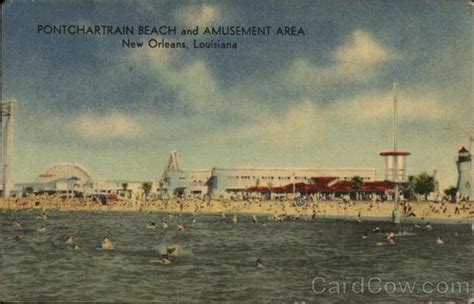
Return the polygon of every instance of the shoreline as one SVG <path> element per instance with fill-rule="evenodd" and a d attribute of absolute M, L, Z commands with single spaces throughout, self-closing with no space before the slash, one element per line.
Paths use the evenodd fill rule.
<path fill-rule="evenodd" d="M 190 199 L 177 200 L 173 199 L 166 200 L 134 201 L 123 200 L 104 205 L 91 201 L 83 201 L 76 199 L 60 199 L 56 197 L 48 198 L 29 197 L 20 199 L 0 199 L 0 209 L 7 210 L 34 210 L 45 211 L 49 210 L 77 212 L 81 211 L 90 212 L 139 212 L 185 214 L 233 214 L 267 216 L 276 220 L 287 217 L 344 220 L 358 220 L 359 216 L 362 221 L 383 221 L 391 222 L 391 215 L 393 207 L 393 202 L 355 201 L 350 202 L 334 201 L 309 201 L 300 207 L 292 201 L 277 201 L 273 200 L 259 201 L 206 200 Z M 473 206 L 472 202 L 452 203 L 410 202 L 407 209 L 416 216 L 409 216 L 403 215 L 407 208 L 403 204 L 399 205 L 401 223 L 415 223 L 430 222 L 456 224 L 467 224 L 472 223 Z"/>
<path fill-rule="evenodd" d="M 60 209 L 52 208 L 48 209 L 34 208 L 32 209 L 17 209 L 24 211 L 49 210 L 61 212 L 105 212 L 128 213 L 140 213 L 138 212 L 146 213 L 169 214 L 177 215 L 175 214 L 196 215 L 196 213 L 187 211 L 165 210 L 152 210 L 146 211 L 117 209 L 107 210 L 90 210 Z M 456 224 L 465 225 L 474 223 L 473 219 L 469 218 L 463 218 L 459 219 L 455 218 L 425 217 L 421 218 L 413 217 L 400 217 L 400 224 L 417 224 L 431 222 L 429 223 L 448 224 Z M 330 214 L 326 215 L 317 215 L 314 220 L 331 220 L 354 221 L 358 220 L 357 216 L 343 215 Z M 375 222 L 391 222 L 391 217 L 387 216 L 384 217 L 367 215 L 361 218 L 362 221 Z M 236 214 L 246 216 L 250 216 L 254 215 L 262 217 L 272 215 L 269 213 L 255 213 L 243 211 L 236 212 L 230 212 L 226 215 Z M 208 212 L 203 212 L 197 213 L 203 215 L 212 215 L 219 216 L 223 212 L 213 211 Z M 0 207 L 0 215 L 5 210 L 16 210 L 13 208 L 6 208 Z M 308 214 L 301 217 L 302 220 L 308 220 L 312 218 Z"/>

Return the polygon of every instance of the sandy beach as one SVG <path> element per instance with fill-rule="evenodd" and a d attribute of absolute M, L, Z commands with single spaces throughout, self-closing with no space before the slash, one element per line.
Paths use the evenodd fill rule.
<path fill-rule="evenodd" d="M 128 200 L 121 200 L 104 204 L 90 200 L 54 197 L 32 197 L 23 198 L 0 199 L 0 209 L 28 209 L 74 211 L 126 211 L 149 212 L 164 212 L 245 214 L 265 215 L 275 220 L 287 217 L 298 217 L 303 216 L 307 217 L 358 218 L 390 218 L 394 203 L 390 201 L 381 202 L 367 201 L 307 201 L 303 204 L 298 204 L 293 201 L 260 200 L 256 199 L 244 200 L 229 200 L 177 199 L 136 201 Z M 399 204 L 399 209 L 402 219 L 440 219 L 452 221 L 469 220 L 472 215 L 472 202 L 445 203 L 421 202 L 405 202 Z"/>

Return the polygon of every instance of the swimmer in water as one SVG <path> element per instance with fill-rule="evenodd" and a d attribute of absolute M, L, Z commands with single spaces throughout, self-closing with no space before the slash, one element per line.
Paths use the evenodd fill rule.
<path fill-rule="evenodd" d="M 368 236 L 367 232 L 364 232 L 362 238 L 363 239 L 368 239 Z"/>
<path fill-rule="evenodd" d="M 259 268 L 264 268 L 263 262 L 262 259 L 258 258 L 256 261 L 256 267 Z"/>
<path fill-rule="evenodd" d="M 15 220 L 14 225 L 15 223 L 15 226 L 19 228 L 23 226 L 22 225 L 20 221 L 19 220 Z"/>
<path fill-rule="evenodd" d="M 40 212 L 42 213 L 35 218 L 38 220 L 42 220 L 40 219 L 47 220 L 47 216 L 46 212 L 42 211 L 44 212 Z"/>
<path fill-rule="evenodd" d="M 384 231 L 379 227 L 377 227 L 373 229 L 372 232 L 375 233 L 379 233 Z"/>
<path fill-rule="evenodd" d="M 156 262 L 162 264 L 171 264 L 171 260 L 169 255 L 167 254 L 165 254 L 161 256 L 161 259 L 156 259 L 152 260 L 152 262 Z"/>
<path fill-rule="evenodd" d="M 72 245 L 74 240 L 74 236 L 70 235 L 72 236 L 70 236 L 66 239 L 64 243 L 70 245 Z"/>
<path fill-rule="evenodd" d="M 36 230 L 39 232 L 43 232 L 41 233 L 46 232 L 47 228 L 46 225 L 41 226 L 39 229 Z"/>
<path fill-rule="evenodd" d="M 76 244 L 73 245 L 73 250 L 78 250 L 81 248 Z"/>
<path fill-rule="evenodd" d="M 436 240 L 436 244 L 440 245 L 444 244 L 444 242 L 440 236 L 438 236 Z"/>
<path fill-rule="evenodd" d="M 171 245 L 167 247 L 167 254 L 171 255 L 174 254 L 178 254 L 178 253 L 180 250 L 180 246 L 178 245 Z"/>
<path fill-rule="evenodd" d="M 362 222 L 361 217 L 361 213 L 359 210 L 357 217 L 357 220 L 360 224 Z"/>
<path fill-rule="evenodd" d="M 185 224 L 179 224 L 178 226 L 178 230 L 182 231 L 185 230 L 186 226 Z"/>
<path fill-rule="evenodd" d="M 221 217 L 224 218 L 226 217 L 225 213 L 221 212 Z"/>
<path fill-rule="evenodd" d="M 197 220 L 195 216 L 192 218 L 192 223 L 196 223 Z"/>
<path fill-rule="evenodd" d="M 254 215 L 252 215 L 252 222 L 256 224 L 258 221 L 257 222 L 257 217 Z"/>
<path fill-rule="evenodd" d="M 395 232 L 394 231 L 390 231 L 387 235 L 387 242 L 390 244 L 395 244 L 395 239 L 394 241 L 395 236 Z"/>
<path fill-rule="evenodd" d="M 163 229 L 167 229 L 168 228 L 168 224 L 167 221 L 162 221 L 162 227 Z"/>
<path fill-rule="evenodd" d="M 155 229 L 156 228 L 156 224 L 153 222 L 151 222 L 147 224 L 146 227 L 148 229 Z"/>
<path fill-rule="evenodd" d="M 232 219 L 232 222 L 235 224 L 237 224 L 238 218 L 237 220 L 237 215 L 234 215 Z"/>
<path fill-rule="evenodd" d="M 163 264 L 171 264 L 171 260 L 169 255 L 168 254 L 164 254 L 162 258 Z"/>
<path fill-rule="evenodd" d="M 113 249 L 113 245 L 111 241 L 108 237 L 105 237 L 102 242 L 102 246 L 101 244 L 102 249 L 106 250 L 110 250 Z"/>
<path fill-rule="evenodd" d="M 434 230 L 433 229 L 429 222 L 425 225 L 424 229 L 428 231 Z"/>

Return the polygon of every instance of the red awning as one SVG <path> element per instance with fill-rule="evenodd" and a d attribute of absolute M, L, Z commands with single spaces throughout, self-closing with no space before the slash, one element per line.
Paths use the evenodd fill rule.
<path fill-rule="evenodd" d="M 345 192 L 356 191 L 389 191 L 395 189 L 395 183 L 388 181 L 366 181 L 357 189 L 353 189 L 352 181 L 348 180 L 337 180 L 337 177 L 311 177 L 312 183 L 303 183 L 305 182 L 292 183 L 282 186 L 277 186 L 270 188 L 266 186 L 251 186 L 246 190 L 253 192 L 266 192 L 270 191 L 278 193 L 292 193 L 294 188 L 296 192 L 308 194 L 326 191 L 341 191 Z"/>
<path fill-rule="evenodd" d="M 253 192 L 265 192 L 269 191 L 269 188 L 266 186 L 251 186 L 246 190 Z"/>
<path fill-rule="evenodd" d="M 372 181 L 368 182 L 364 182 L 364 184 L 358 189 L 361 191 L 382 191 L 393 190 L 395 187 L 395 183 L 390 181 Z"/>
<path fill-rule="evenodd" d="M 338 181 L 329 187 L 330 190 L 335 191 L 349 191 L 354 190 L 352 184 L 352 182 L 350 181 L 340 180 L 342 181 Z"/>

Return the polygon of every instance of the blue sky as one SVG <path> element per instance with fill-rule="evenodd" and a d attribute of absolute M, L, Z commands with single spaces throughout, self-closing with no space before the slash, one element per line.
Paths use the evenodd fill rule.
<path fill-rule="evenodd" d="M 472 49 L 470 16 L 472 8 L 464 1 L 218 1 L 173 1 L 73 2 L 46 2 L 14 1 L 4 6 L 4 60 L 3 99 L 17 99 L 15 134 L 14 176 L 16 181 L 32 180 L 51 163 L 61 161 L 80 163 L 100 178 L 140 180 L 159 179 L 170 150 L 177 150 L 183 166 L 190 168 L 221 166 L 372 167 L 377 169 L 378 178 L 383 178 L 383 161 L 377 152 L 391 149 L 391 103 L 393 82 L 399 83 L 400 121 L 400 147 L 413 153 L 408 160 L 409 175 L 437 169 L 443 188 L 456 183 L 455 159 L 457 148 L 468 143 L 472 91 L 471 58 Z M 209 50 L 133 49 L 121 48 L 121 36 L 37 35 L 37 24 L 124 25 L 176 25 L 179 29 L 185 27 L 231 25 L 278 27 L 288 25 L 302 27 L 306 35 L 295 37 L 211 37 L 220 40 L 238 42 L 236 50 L 213 49 Z M 130 39 L 164 38 L 171 41 L 209 40 L 205 37 L 140 37 L 136 35 Z"/>

